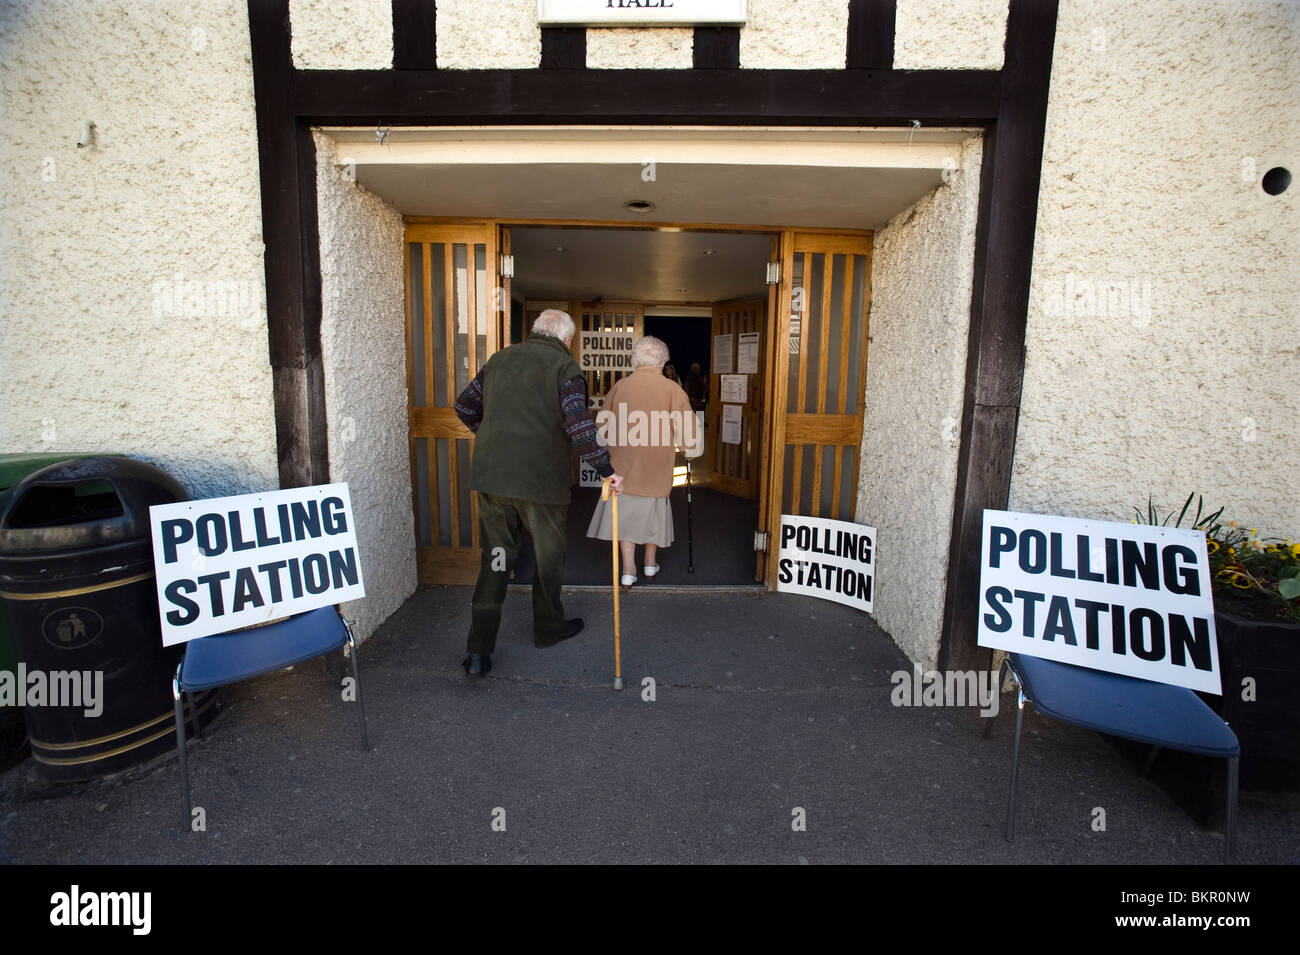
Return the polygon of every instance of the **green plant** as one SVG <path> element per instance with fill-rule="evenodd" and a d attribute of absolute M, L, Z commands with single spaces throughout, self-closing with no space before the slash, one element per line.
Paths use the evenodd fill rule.
<path fill-rule="evenodd" d="M 1235 521 L 1223 522 L 1224 507 L 1204 515 L 1203 498 L 1194 492 L 1189 495 L 1172 526 L 1181 527 L 1195 497 L 1196 510 L 1189 527 L 1204 532 L 1214 595 L 1223 598 L 1218 609 L 1234 610 L 1253 617 L 1273 617 L 1292 622 L 1300 622 L 1300 544 L 1288 538 L 1258 538 L 1257 529 L 1247 529 Z M 1174 514 L 1171 510 L 1162 520 L 1150 496 L 1146 512 L 1134 507 L 1138 523 L 1169 527 Z"/>

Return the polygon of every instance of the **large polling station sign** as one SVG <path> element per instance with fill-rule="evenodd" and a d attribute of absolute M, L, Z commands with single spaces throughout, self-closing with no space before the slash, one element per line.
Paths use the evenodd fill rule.
<path fill-rule="evenodd" d="M 629 372 L 633 371 L 632 352 L 636 332 L 608 331 L 580 331 L 579 335 L 580 347 L 580 366 L 583 371 L 620 371 Z"/>
<path fill-rule="evenodd" d="M 151 506 L 150 515 L 163 645 L 172 645 L 365 596 L 347 483 L 341 483 L 213 499 Z"/>
<path fill-rule="evenodd" d="M 1221 692 L 1209 568 L 1204 533 L 1185 529 L 984 510 L 978 634 L 977 644 L 1217 694 Z"/>
<path fill-rule="evenodd" d="M 782 515 L 778 562 L 777 591 L 804 594 L 838 602 L 869 612 L 873 609 L 874 558 L 876 529 L 860 524 L 813 517 Z"/>

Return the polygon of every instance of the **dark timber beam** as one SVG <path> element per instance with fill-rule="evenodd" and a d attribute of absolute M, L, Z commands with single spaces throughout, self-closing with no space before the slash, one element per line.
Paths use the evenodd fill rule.
<path fill-rule="evenodd" d="M 699 69 L 738 69 L 739 65 L 740 27 L 696 27 L 693 33 L 693 67 Z"/>
<path fill-rule="evenodd" d="M 685 123 L 755 125 L 906 125 L 913 119 L 928 125 L 985 125 L 996 119 L 999 100 L 999 75 L 996 71 L 794 70 L 621 70 L 550 69 L 544 70 L 414 70 L 298 71 L 293 86 L 293 113 L 314 123 L 372 125 L 380 121 L 395 125 L 446 124 Z"/>
<path fill-rule="evenodd" d="M 1010 0 L 999 118 L 984 140 L 963 415 L 942 638 L 938 664 L 941 669 L 977 669 L 987 667 L 991 651 L 976 646 L 983 509 L 1004 509 L 1008 502 L 1023 377 L 1025 338 L 1047 104 L 1057 12 L 1057 0 Z"/>
<path fill-rule="evenodd" d="M 586 69 L 586 27 L 542 27 L 541 32 L 541 50 L 540 69 Z"/>
<path fill-rule="evenodd" d="M 896 28 L 896 0 L 850 0 L 849 9 L 846 51 L 846 69 L 892 69 Z"/>
<path fill-rule="evenodd" d="M 392 0 L 393 68 L 400 70 L 423 69 L 436 69 L 436 0 Z"/>
<path fill-rule="evenodd" d="M 258 139 L 270 362 L 272 369 L 280 485 L 285 488 L 327 482 L 329 470 L 320 334 L 320 278 L 316 193 L 315 152 L 308 124 L 295 121 L 292 110 L 293 81 L 288 0 L 250 0 L 248 5 Z"/>

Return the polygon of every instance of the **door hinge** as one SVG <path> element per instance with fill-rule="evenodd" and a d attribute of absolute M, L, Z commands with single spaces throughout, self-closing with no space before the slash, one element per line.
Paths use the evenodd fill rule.
<path fill-rule="evenodd" d="M 781 275 L 781 265 L 779 261 L 772 261 L 767 264 L 766 283 L 768 286 L 779 284 Z"/>
<path fill-rule="evenodd" d="M 504 278 L 514 278 L 514 259 L 513 255 L 502 254 L 500 257 L 500 276 Z"/>
<path fill-rule="evenodd" d="M 765 532 L 754 532 L 754 551 L 767 552 L 768 548 L 768 534 Z"/>

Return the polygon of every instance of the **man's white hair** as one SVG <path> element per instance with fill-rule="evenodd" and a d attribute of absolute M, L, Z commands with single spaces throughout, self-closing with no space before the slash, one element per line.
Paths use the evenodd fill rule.
<path fill-rule="evenodd" d="M 558 309 L 546 309 L 539 314 L 531 327 L 531 333 L 542 333 L 561 340 L 567 343 L 571 341 L 575 331 L 575 325 L 571 317 L 568 313 Z"/>
<path fill-rule="evenodd" d="M 635 342 L 633 349 L 633 368 L 645 365 L 662 368 L 669 358 L 669 351 L 664 341 L 652 336 L 644 336 Z"/>

